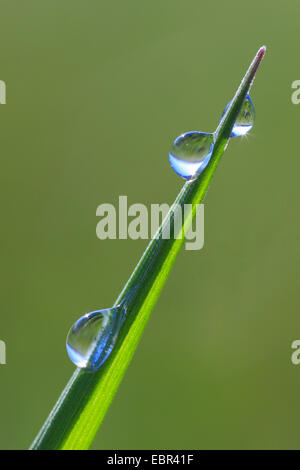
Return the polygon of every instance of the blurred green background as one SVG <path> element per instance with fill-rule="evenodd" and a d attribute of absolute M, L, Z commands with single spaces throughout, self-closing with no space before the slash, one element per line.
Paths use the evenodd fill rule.
<path fill-rule="evenodd" d="M 96 239 L 96 207 L 103 202 L 117 203 L 119 195 L 128 195 L 128 203 L 171 203 L 184 182 L 169 168 L 168 151 L 172 140 L 185 130 L 214 131 L 221 114 L 259 46 L 266 43 L 268 51 L 251 93 L 257 112 L 255 126 L 249 137 L 232 141 L 216 173 L 205 202 L 205 247 L 200 251 L 181 251 L 131 364 L 94 443 L 94 449 L 191 448 L 299 448 L 300 391 L 300 366 L 291 365 L 292 341 L 300 338 L 299 297 L 299 161 L 298 142 L 300 107 L 291 103 L 291 82 L 299 78 L 299 2 L 253 1 L 244 6 L 240 2 L 160 1 L 32 1 L 1 1 L 0 27 L 1 62 L 0 77 L 7 84 L 7 104 L 0 107 L 1 131 L 1 297 L 0 338 L 7 343 L 7 365 L 0 366 L 0 448 L 28 448 L 74 369 L 65 352 L 65 337 L 70 325 L 84 312 L 112 305 L 147 244 L 143 241 Z"/>

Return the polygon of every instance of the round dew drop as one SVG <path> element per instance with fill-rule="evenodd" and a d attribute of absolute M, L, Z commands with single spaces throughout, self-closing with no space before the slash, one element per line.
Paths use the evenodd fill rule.
<path fill-rule="evenodd" d="M 212 154 L 214 143 L 214 136 L 213 134 L 194 131 L 185 133 L 176 138 L 169 153 L 169 158 L 170 164 L 174 171 L 183 178 L 188 179 L 196 177 L 204 170 L 208 163 Z"/>
<path fill-rule="evenodd" d="M 231 133 L 231 137 L 238 137 L 246 135 L 252 128 L 254 124 L 255 115 L 255 111 L 254 106 L 249 94 L 248 94 L 245 99 L 240 112 L 237 118 Z M 231 100 L 225 108 L 221 116 L 221 120 L 231 102 Z"/>
<path fill-rule="evenodd" d="M 112 350 L 116 341 L 119 329 L 118 327 L 119 307 L 114 307 L 107 309 L 94 311 L 86 314 L 74 323 L 69 332 L 67 338 L 66 346 L 68 354 L 71 360 L 77 367 L 86 369 L 88 371 L 94 372 L 105 362 Z"/>

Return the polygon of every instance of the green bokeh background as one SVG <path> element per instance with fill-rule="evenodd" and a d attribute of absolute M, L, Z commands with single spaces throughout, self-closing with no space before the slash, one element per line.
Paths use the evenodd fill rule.
<path fill-rule="evenodd" d="M 145 1 L 53 0 L 1 1 L 0 27 L 1 62 L 0 79 L 7 83 L 7 104 L 0 107 L 1 131 L 1 295 L 0 338 L 7 343 L 7 365 L 0 366 L 0 448 L 27 448 L 74 370 L 65 352 L 65 338 L 70 325 L 84 312 L 112 305 L 147 244 L 143 241 L 96 239 L 96 207 L 103 202 L 117 203 L 119 195 L 128 195 L 128 203 L 172 203 L 183 182 L 169 167 L 168 152 L 172 140 L 184 130 L 214 131 L 221 113 L 259 46 L 266 43 L 268 51 L 251 92 L 257 111 L 255 128 L 248 138 L 232 141 L 216 173 L 205 202 L 205 247 L 200 251 L 181 251 L 151 318 L 138 348 L 92 448 L 126 449 L 157 448 L 300 448 L 300 366 L 291 365 L 292 341 L 300 338 L 299 297 L 299 179 L 300 163 L 298 145 L 300 107 L 291 103 L 291 82 L 299 78 L 299 2 L 252 1 L 246 5 L 236 1 L 218 2 L 159 0 Z"/>

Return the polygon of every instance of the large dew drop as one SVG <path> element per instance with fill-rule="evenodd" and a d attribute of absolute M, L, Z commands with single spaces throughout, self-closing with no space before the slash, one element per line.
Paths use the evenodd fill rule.
<path fill-rule="evenodd" d="M 252 128 L 254 124 L 255 112 L 254 106 L 249 94 L 248 94 L 243 104 L 240 112 L 237 118 L 231 133 L 231 137 L 238 137 L 246 135 Z M 229 102 L 222 113 L 221 120 L 224 115 L 227 109 L 231 102 Z"/>
<path fill-rule="evenodd" d="M 213 134 L 193 131 L 181 135 L 175 139 L 169 154 L 169 160 L 172 168 L 177 174 L 186 179 L 192 178 L 199 175 L 207 165 L 212 154 L 214 143 L 214 138 Z"/>
<path fill-rule="evenodd" d="M 120 307 L 113 307 L 113 308 L 95 311 L 86 314 L 79 319 L 71 328 L 68 334 L 66 345 L 68 354 L 71 360 L 77 367 L 85 369 L 92 372 L 97 370 L 105 361 L 111 352 L 116 341 L 119 330 Z"/>

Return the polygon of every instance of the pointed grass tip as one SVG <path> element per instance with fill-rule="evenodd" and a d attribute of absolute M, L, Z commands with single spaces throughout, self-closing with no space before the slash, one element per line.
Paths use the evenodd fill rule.
<path fill-rule="evenodd" d="M 266 46 L 261 46 L 263 47 L 260 47 L 251 64 L 248 70 L 249 72 L 251 69 L 252 80 L 252 82 L 254 78 L 264 56 L 266 51 Z"/>
<path fill-rule="evenodd" d="M 259 61 L 260 62 L 263 58 L 265 54 L 266 50 L 267 49 L 265 45 L 261 47 L 260 48 L 257 53 L 257 58 Z"/>

